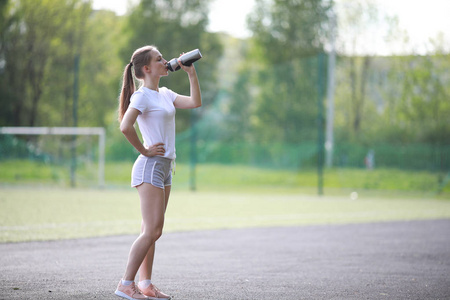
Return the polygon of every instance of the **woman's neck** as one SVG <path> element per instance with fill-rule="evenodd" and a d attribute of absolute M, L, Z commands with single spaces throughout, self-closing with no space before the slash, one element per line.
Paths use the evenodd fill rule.
<path fill-rule="evenodd" d="M 153 78 L 146 78 L 144 81 L 144 87 L 148 88 L 152 90 L 159 91 L 159 77 L 157 80 Z"/>

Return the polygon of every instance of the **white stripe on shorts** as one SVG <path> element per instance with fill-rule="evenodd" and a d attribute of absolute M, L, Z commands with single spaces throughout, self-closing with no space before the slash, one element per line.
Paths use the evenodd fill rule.
<path fill-rule="evenodd" d="M 153 176 L 155 167 L 157 162 L 155 160 L 153 167 L 152 166 L 151 179 L 151 184 L 155 186 L 154 182 L 153 181 Z"/>
<path fill-rule="evenodd" d="M 144 176 L 146 167 L 148 160 L 145 160 L 144 167 L 142 169 L 142 174 L 141 178 L 142 178 L 140 183 L 141 185 L 144 181 L 142 180 L 144 180 Z"/>

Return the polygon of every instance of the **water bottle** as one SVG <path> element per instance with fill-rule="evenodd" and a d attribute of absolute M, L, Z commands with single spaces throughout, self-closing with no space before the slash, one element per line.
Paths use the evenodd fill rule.
<path fill-rule="evenodd" d="M 193 63 L 201 58 L 202 58 L 202 56 L 199 49 L 196 49 L 191 51 L 184 54 L 178 58 L 181 62 L 181 64 L 186 65 L 184 66 L 189 66 Z M 172 72 L 179 70 L 181 68 L 176 58 L 174 58 L 167 62 L 167 69 L 171 71 Z"/>

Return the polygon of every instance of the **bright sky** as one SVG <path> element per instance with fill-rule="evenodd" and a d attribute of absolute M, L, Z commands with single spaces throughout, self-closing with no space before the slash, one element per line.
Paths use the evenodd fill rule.
<path fill-rule="evenodd" d="M 246 28 L 246 16 L 252 9 L 254 4 L 254 0 L 211 0 L 209 25 L 208 30 L 212 32 L 217 32 L 221 31 L 226 32 L 236 37 L 244 38 L 250 36 L 250 32 Z M 138 0 L 93 0 L 93 9 L 109 9 L 115 11 L 117 14 L 122 15 L 126 13 L 129 2 L 134 3 L 140 2 Z"/>
<path fill-rule="evenodd" d="M 450 19 L 449 15 L 450 9 L 450 0 L 374 0 L 379 4 L 378 8 L 381 13 L 398 16 L 400 28 L 407 31 L 410 38 L 410 46 L 416 49 L 423 49 L 428 42 L 430 38 L 436 38 L 439 32 L 443 33 L 447 45 L 446 49 L 450 51 Z M 211 0 L 210 13 L 210 23 L 207 29 L 212 32 L 225 32 L 236 37 L 245 38 L 250 36 L 250 32 L 246 27 L 246 16 L 251 13 L 254 5 L 255 0 Z M 93 5 L 94 9 L 110 9 L 121 15 L 125 14 L 129 2 L 135 3 L 139 0 L 93 0 Z M 376 52 L 382 53 L 388 50 L 379 48 Z M 343 0 L 335 0 L 339 4 Z"/>

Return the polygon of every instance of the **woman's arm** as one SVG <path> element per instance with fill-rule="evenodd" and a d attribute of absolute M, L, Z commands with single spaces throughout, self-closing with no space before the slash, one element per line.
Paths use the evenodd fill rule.
<path fill-rule="evenodd" d="M 138 152 L 145 156 L 149 156 L 149 157 L 158 155 L 163 156 L 165 152 L 164 145 L 163 143 L 158 143 L 149 147 L 150 148 L 145 148 L 138 136 L 134 125 L 138 116 L 140 112 L 137 109 L 129 107 L 124 115 L 120 125 L 120 129 L 127 139 L 135 148 Z"/>
<path fill-rule="evenodd" d="M 201 92 L 200 89 L 199 82 L 195 68 L 193 64 L 190 66 L 183 66 L 180 61 L 179 63 L 182 69 L 188 73 L 190 84 L 190 96 L 178 95 L 174 102 L 174 107 L 182 109 L 188 109 L 200 107 L 202 104 Z"/>

